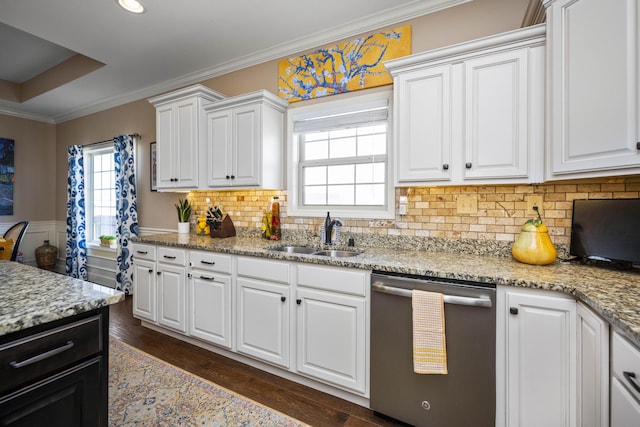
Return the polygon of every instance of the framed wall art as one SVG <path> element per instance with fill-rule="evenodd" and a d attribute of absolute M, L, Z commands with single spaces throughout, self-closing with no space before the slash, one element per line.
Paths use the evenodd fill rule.
<path fill-rule="evenodd" d="M 15 145 L 14 140 L 0 137 L 0 215 L 14 215 L 14 155 Z"/>

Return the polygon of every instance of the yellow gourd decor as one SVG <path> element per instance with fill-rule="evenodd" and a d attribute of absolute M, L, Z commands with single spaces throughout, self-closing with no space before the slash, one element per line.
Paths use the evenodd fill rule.
<path fill-rule="evenodd" d="M 557 255 L 557 251 L 550 238 L 547 227 L 543 224 L 539 212 L 538 213 L 538 219 L 532 220 L 528 220 L 523 226 L 519 235 L 512 246 L 512 255 L 517 261 L 528 264 L 539 265 L 546 265 L 554 262 Z M 535 211 L 539 210 L 534 207 Z"/>

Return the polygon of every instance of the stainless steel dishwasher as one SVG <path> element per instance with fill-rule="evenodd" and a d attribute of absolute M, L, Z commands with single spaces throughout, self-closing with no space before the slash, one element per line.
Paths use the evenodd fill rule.
<path fill-rule="evenodd" d="M 495 302 L 496 284 L 483 284 L 472 282 L 454 281 L 417 276 L 395 275 L 375 271 L 372 276 L 371 311 L 371 321 L 370 406 L 377 414 L 387 416 L 415 426 L 444 427 L 487 427 L 495 425 L 495 333 L 496 323 Z M 448 375 L 415 374 L 413 370 L 412 289 L 442 293 L 444 297 L 445 329 Z"/>

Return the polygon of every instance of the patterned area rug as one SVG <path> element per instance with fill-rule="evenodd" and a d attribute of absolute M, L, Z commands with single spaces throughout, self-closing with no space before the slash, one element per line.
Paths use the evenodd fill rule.
<path fill-rule="evenodd" d="M 136 349 L 110 336 L 109 391 L 109 426 L 154 426 L 307 426 L 287 416 L 187 372 Z"/>

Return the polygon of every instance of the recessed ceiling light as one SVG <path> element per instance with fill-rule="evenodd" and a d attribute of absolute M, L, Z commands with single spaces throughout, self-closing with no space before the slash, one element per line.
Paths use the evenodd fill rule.
<path fill-rule="evenodd" d="M 118 0 L 119 5 L 126 10 L 130 12 L 139 14 L 144 12 L 144 8 L 141 3 L 140 3 L 136 0 Z"/>

